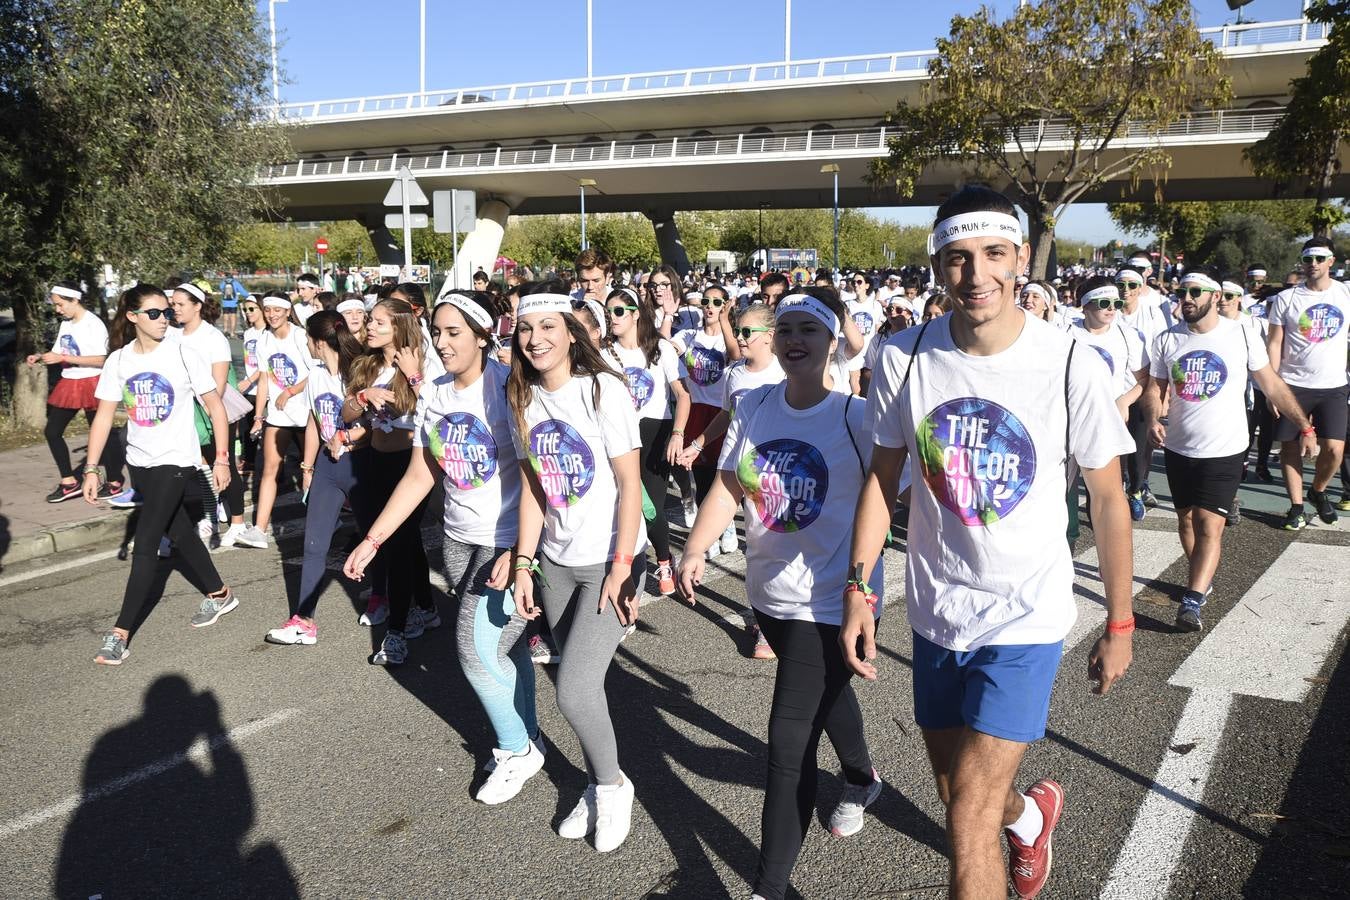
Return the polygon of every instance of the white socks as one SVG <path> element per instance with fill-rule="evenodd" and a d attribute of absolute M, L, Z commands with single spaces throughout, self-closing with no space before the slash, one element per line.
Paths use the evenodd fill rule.
<path fill-rule="evenodd" d="M 1022 814 L 1016 821 L 1007 827 L 1023 844 L 1032 845 L 1040 835 L 1044 825 L 1044 816 L 1034 799 L 1023 793 L 1024 807 Z"/>

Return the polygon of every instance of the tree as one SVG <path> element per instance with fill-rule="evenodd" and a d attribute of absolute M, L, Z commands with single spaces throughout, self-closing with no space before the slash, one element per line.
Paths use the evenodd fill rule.
<path fill-rule="evenodd" d="M 889 140 L 889 156 L 873 162 L 872 183 L 894 185 L 902 196 L 912 196 L 923 172 L 934 163 L 953 160 L 969 164 L 972 176 L 1002 185 L 1028 217 L 1033 254 L 1032 276 L 1044 278 L 1057 218 L 1085 193 L 1119 177 L 1136 182 L 1147 172 L 1165 170 L 1170 158 L 1156 140 L 1122 146 L 1122 138 L 1151 138 L 1196 107 L 1227 102 L 1229 85 L 1221 74 L 1219 53 L 1196 29 L 1189 0 L 1046 0 L 1019 8 L 1011 18 L 999 23 L 987 6 L 971 16 L 954 16 L 949 37 L 939 39 L 922 106 L 901 102 L 887 120 L 899 132 Z"/>
<path fill-rule="evenodd" d="M 1157 203 L 1117 203 L 1108 205 L 1108 213 L 1122 230 L 1135 235 L 1154 235 L 1166 245 L 1186 252 L 1201 245 L 1220 220 L 1232 216 L 1245 216 L 1259 219 L 1285 243 L 1299 235 L 1308 233 L 1313 201 L 1282 200 L 1278 201 L 1236 201 Z"/>
<path fill-rule="evenodd" d="M 1286 236 L 1271 228 L 1269 220 L 1255 214 L 1238 211 L 1223 212 L 1197 244 L 1188 249 L 1187 263 L 1214 265 L 1221 273 L 1239 275 L 1250 263 L 1261 262 L 1267 265 L 1273 281 L 1282 278 L 1282 273 L 1289 271 L 1297 257 L 1298 245 L 1292 241 L 1292 236 Z"/>
<path fill-rule="evenodd" d="M 1340 170 L 1339 155 L 1342 144 L 1350 140 L 1350 0 L 1318 0 L 1305 13 L 1310 20 L 1332 25 L 1327 44 L 1309 58 L 1306 75 L 1293 80 L 1291 96 L 1284 115 L 1267 136 L 1243 152 L 1255 175 L 1276 180 L 1278 194 L 1297 184 L 1305 187 L 1304 195 L 1316 198 L 1307 226 L 1315 236 L 1326 237 L 1336 225 L 1346 220 L 1345 210 L 1331 202 L 1332 179 Z"/>
<path fill-rule="evenodd" d="M 251 0 L 0 0 L 0 177 L 0 280 L 7 284 L 18 333 L 17 355 L 34 351 L 46 317 L 45 285 L 77 275 L 94 289 L 96 266 L 109 265 L 124 278 L 158 278 L 219 259 L 234 228 L 267 207 L 264 195 L 251 184 L 259 164 L 283 157 L 284 139 L 266 115 L 270 103 L 268 41 Z M 16 378 L 15 417 L 28 425 L 42 419 L 45 371 L 20 365 Z"/>

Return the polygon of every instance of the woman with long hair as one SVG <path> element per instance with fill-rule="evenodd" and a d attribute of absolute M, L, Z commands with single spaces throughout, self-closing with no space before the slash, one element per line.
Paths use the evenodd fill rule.
<path fill-rule="evenodd" d="M 363 426 L 349 427 L 340 414 L 346 394 L 341 374 L 364 349 L 339 312 L 326 310 L 311 314 L 305 325 L 310 356 L 319 361 L 309 371 L 303 396 L 309 416 L 306 424 L 301 466 L 306 503 L 304 552 L 298 594 L 289 600 L 289 617 L 281 627 L 270 630 L 265 638 L 269 643 L 311 645 L 317 643 L 315 612 L 322 591 L 328 553 L 343 504 L 359 490 L 350 451 L 368 437 Z"/>
<path fill-rule="evenodd" d="M 259 380 L 264 376 L 259 366 L 258 348 L 259 342 L 267 326 L 263 316 L 259 298 L 247 294 L 240 303 L 240 310 L 246 325 L 243 334 L 243 361 L 245 378 L 239 384 L 240 391 L 251 401 L 255 402 L 255 410 L 251 410 L 235 425 L 242 449 L 242 457 L 239 461 L 240 474 L 251 474 L 257 466 L 258 441 L 252 432 L 256 416 L 256 396 Z"/>
<path fill-rule="evenodd" d="M 671 342 L 661 337 L 655 326 L 651 307 L 642 303 L 635 289 L 624 287 L 610 292 L 606 300 L 610 335 L 603 348 L 624 378 L 639 418 L 639 429 L 642 442 L 641 464 L 642 484 L 657 513 L 648 523 L 648 533 L 656 558 L 656 574 L 660 595 L 673 594 L 675 587 L 668 524 L 664 513 L 667 478 L 683 447 L 683 437 L 690 406 L 689 396 L 679 377 L 678 352 Z"/>
<path fill-rule="evenodd" d="M 259 482 L 253 524 L 243 535 L 249 546 L 267 548 L 270 522 L 286 451 L 290 445 L 302 446 L 308 413 L 302 402 L 291 403 L 294 398 L 304 393 L 307 375 L 311 367 L 307 340 L 296 311 L 288 297 L 280 292 L 269 292 L 262 300 L 263 317 L 268 327 L 259 342 L 259 362 L 264 375 L 259 380 L 255 403 L 255 421 L 252 432 L 255 437 L 260 434 L 264 457 L 263 469 Z"/>
<path fill-rule="evenodd" d="M 742 502 L 746 523 L 746 592 L 760 628 L 778 659 L 769 724 L 769 762 L 762 822 L 762 845 L 753 891 L 757 897 L 782 899 L 816 802 L 817 754 L 821 734 L 827 734 L 841 760 L 846 788 L 828 823 L 835 835 L 850 836 L 862 828 L 864 808 L 878 797 L 882 784 L 870 760 L 861 714 L 839 643 L 845 588 L 850 582 L 849 561 L 853 514 L 873 447 L 862 400 L 832 390 L 824 383 L 841 324 L 835 310 L 816 296 L 787 296 L 777 306 L 773 343 L 786 380 L 752 390 L 740 398 L 719 459 L 719 473 L 686 544 L 680 567 L 680 589 L 691 603 L 704 572 L 706 550 L 720 535 Z M 876 615 L 882 602 L 864 585 Z"/>
<path fill-rule="evenodd" d="M 392 297 L 375 303 L 367 325 L 366 350 L 351 363 L 342 415 L 348 423 L 360 422 L 371 431 L 370 452 L 357 458 L 356 476 L 370 511 L 386 506 L 413 457 L 414 414 L 425 376 L 422 332 L 412 306 L 407 301 Z M 416 510 L 385 539 L 388 589 L 387 630 L 380 649 L 371 657 L 372 664 L 390 666 L 401 665 L 407 658 L 407 642 L 442 624 L 430 588 L 429 567 L 419 528 L 426 501 L 424 497 Z"/>
<path fill-rule="evenodd" d="M 190 623 L 195 627 L 207 627 L 238 606 L 238 599 L 221 579 L 183 504 L 188 484 L 197 478 L 200 453 L 195 424 L 194 395 L 204 404 L 214 426 L 213 481 L 216 490 L 225 490 L 230 480 L 227 418 L 208 365 L 193 351 L 177 340 L 165 340 L 171 315 L 164 291 L 150 285 L 139 285 L 122 293 L 116 314 L 109 355 L 94 393 L 100 404 L 90 431 L 88 459 L 83 478 L 83 494 L 88 503 L 96 503 L 106 474 L 98 462 L 105 448 L 119 401 L 126 405 L 128 420 L 127 460 L 143 502 L 137 521 L 131 568 L 120 613 L 113 628 L 105 635 L 95 662 L 106 665 L 120 665 L 129 655 L 129 641 L 150 606 L 159 599 L 154 586 L 160 538 L 167 533 L 196 588 L 204 590 L 203 600 Z"/>
<path fill-rule="evenodd" d="M 359 581 L 387 538 L 420 508 L 440 477 L 444 487 L 444 560 L 449 593 L 459 601 L 455 640 L 461 667 L 496 731 L 488 778 L 474 796 L 481 802 L 496 805 L 512 798 L 543 765 L 545 749 L 536 721 L 533 667 L 523 637 L 526 626 L 505 589 L 519 520 L 520 475 L 511 434 L 511 415 L 504 392 L 510 370 L 492 358 L 494 313 L 488 294 L 455 292 L 442 296 L 435 307 L 430 330 L 445 372 L 424 386 L 418 404 L 413 458 L 388 503 L 343 567 L 348 576 Z"/>
<path fill-rule="evenodd" d="M 55 340 L 49 352 L 26 356 L 27 365 L 61 365 L 60 375 L 48 395 L 46 424 L 44 435 L 59 475 L 58 485 L 46 497 L 47 502 L 56 503 L 82 495 L 82 486 L 72 465 L 64 432 L 77 413 L 83 412 L 87 423 L 92 423 L 98 404 L 95 395 L 95 387 L 108 352 L 108 330 L 103 321 L 82 306 L 82 291 L 75 282 L 66 281 L 52 286 L 49 296 L 53 309 L 62 320 Z M 105 454 L 109 478 L 101 490 L 100 499 L 109 499 L 122 493 L 123 466 L 120 434 L 115 432 L 110 435 Z"/>
<path fill-rule="evenodd" d="M 635 622 L 645 567 L 633 567 L 645 549 L 639 453 L 641 446 L 638 417 L 624 383 L 600 355 L 574 313 L 571 298 L 563 294 L 537 293 L 523 296 L 519 304 L 515 354 L 507 389 L 518 456 L 526 489 L 522 491 L 513 582 L 517 614 L 526 619 L 538 618 L 541 607 L 562 653 L 556 684 L 557 704 L 581 743 L 590 785 L 557 831 L 563 838 L 580 839 L 594 831 L 596 849 L 604 853 L 620 846 L 629 832 L 634 794 L 632 783 L 621 770 L 603 679 L 628 625 Z"/>

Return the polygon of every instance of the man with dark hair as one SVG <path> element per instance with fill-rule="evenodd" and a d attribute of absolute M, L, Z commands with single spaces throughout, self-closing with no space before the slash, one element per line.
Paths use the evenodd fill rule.
<path fill-rule="evenodd" d="M 1058 328 L 1028 315 L 1015 301 L 1015 279 L 1031 257 L 1015 209 L 1005 197 L 985 187 L 966 187 L 940 206 L 929 247 L 935 274 L 949 296 L 950 312 L 892 337 L 880 350 L 867 403 L 875 444 L 855 519 L 841 646 L 848 665 L 863 678 L 876 679 L 874 628 L 867 579 L 887 537 L 904 462 L 913 466 L 906 590 L 912 631 L 915 712 L 947 815 L 951 896 L 1002 896 L 1007 887 L 998 835 L 1007 832 L 1012 880 L 1020 898 L 1035 897 L 1050 874 L 1052 833 L 1063 809 L 1065 791 L 1051 779 L 1038 780 L 1024 794 L 1012 787 L 1027 747 L 1044 734 L 1052 686 L 1076 611 L 1069 546 L 1046 538 L 1067 532 L 1068 465 L 1076 461 L 1088 486 L 1108 613 L 1106 629 L 1089 656 L 1089 674 L 1103 694 L 1126 672 L 1132 658 L 1132 536 L 1116 458 L 1132 448 L 1101 360 Z"/>
<path fill-rule="evenodd" d="M 772 309 L 778 302 L 789 290 L 789 281 L 781 272 L 771 272 L 763 278 L 760 284 L 760 293 L 764 303 Z"/>
<path fill-rule="evenodd" d="M 1311 238 L 1302 247 L 1303 282 L 1278 294 L 1269 305 L 1267 344 L 1271 364 L 1292 389 L 1299 406 L 1307 412 L 1312 424 L 1300 424 L 1286 416 L 1278 422 L 1275 436 L 1281 443 L 1281 465 L 1291 506 L 1284 522 L 1285 530 L 1297 531 L 1307 523 L 1304 507 L 1303 463 L 1298 438 L 1316 437 L 1320 446 L 1309 496 L 1321 521 L 1330 525 L 1339 517 L 1326 491 L 1342 460 L 1347 432 L 1347 319 L 1350 315 L 1350 288 L 1331 277 L 1336 255 L 1332 243 L 1324 238 Z"/>
<path fill-rule="evenodd" d="M 480 269 L 473 273 L 472 280 L 472 289 L 476 291 L 487 291 L 490 279 L 486 272 Z"/>
<path fill-rule="evenodd" d="M 588 247 L 577 256 L 575 262 L 578 284 L 578 289 L 574 295 L 575 299 L 589 299 L 603 304 L 611 291 L 614 265 L 611 259 L 603 252 Z"/>

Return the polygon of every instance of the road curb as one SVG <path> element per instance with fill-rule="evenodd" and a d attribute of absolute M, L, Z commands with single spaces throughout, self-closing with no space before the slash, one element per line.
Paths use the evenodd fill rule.
<path fill-rule="evenodd" d="M 83 548 L 112 541 L 120 541 L 125 532 L 128 511 L 108 514 L 82 521 L 43 529 L 37 532 L 15 537 L 0 560 L 0 567 L 7 566 L 42 558 L 59 552 Z"/>

